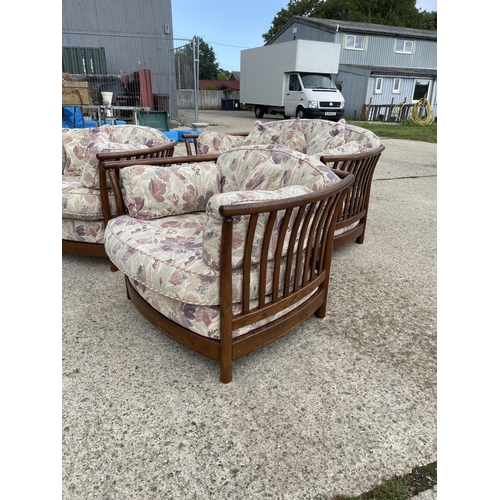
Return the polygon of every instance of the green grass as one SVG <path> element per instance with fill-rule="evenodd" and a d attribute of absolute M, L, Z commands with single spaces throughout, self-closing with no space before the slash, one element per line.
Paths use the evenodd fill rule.
<path fill-rule="evenodd" d="M 419 125 L 414 123 L 410 120 L 398 123 L 357 121 L 345 120 L 349 123 L 370 130 L 380 137 L 384 138 L 405 139 L 433 143 L 437 143 L 437 122 L 429 125 Z"/>
<path fill-rule="evenodd" d="M 429 489 L 437 484 L 437 461 L 425 466 L 419 467 L 415 467 L 412 472 L 404 476 L 395 476 L 390 480 L 368 492 L 356 497 L 335 496 L 330 500 L 407 500 L 421 492 Z"/>

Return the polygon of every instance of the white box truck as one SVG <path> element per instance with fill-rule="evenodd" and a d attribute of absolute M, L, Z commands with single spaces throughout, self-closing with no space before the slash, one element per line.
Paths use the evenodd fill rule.
<path fill-rule="evenodd" d="M 282 115 L 286 117 L 331 119 L 337 121 L 344 116 L 344 98 L 334 82 L 334 75 L 338 73 L 341 45 L 332 43 L 304 40 L 295 40 L 288 42 L 242 50 L 240 54 L 240 103 L 249 106 L 253 106 L 256 118 L 261 118 L 266 113 Z"/>

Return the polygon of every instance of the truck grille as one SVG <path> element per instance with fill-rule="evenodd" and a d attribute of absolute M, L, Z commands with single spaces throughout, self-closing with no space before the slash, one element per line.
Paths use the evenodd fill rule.
<path fill-rule="evenodd" d="M 328 101 L 320 101 L 319 106 L 321 108 L 338 108 L 342 105 L 341 104 L 340 102 Z"/>

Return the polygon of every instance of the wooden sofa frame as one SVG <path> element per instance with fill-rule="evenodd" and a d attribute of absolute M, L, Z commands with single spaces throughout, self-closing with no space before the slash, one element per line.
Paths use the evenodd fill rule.
<path fill-rule="evenodd" d="M 339 214 L 337 222 L 337 229 L 342 229 L 359 222 L 355 227 L 335 236 L 334 238 L 333 247 L 338 248 L 349 242 L 355 240 L 359 245 L 364 242 L 373 174 L 385 146 L 382 145 L 377 148 L 369 152 L 343 156 L 335 155 L 321 156 L 320 161 L 334 170 L 340 170 L 349 172 L 355 175 L 355 181 L 349 189 L 346 195 L 342 209 Z"/>
<path fill-rule="evenodd" d="M 103 161 L 110 162 L 131 159 L 156 159 L 173 157 L 174 151 L 177 141 L 172 141 L 170 143 L 150 148 L 133 151 L 121 152 L 100 153 L 96 155 L 99 163 L 99 171 L 100 165 Z M 84 256 L 99 257 L 107 258 L 108 257 L 104 249 L 104 245 L 97 243 L 80 242 L 76 241 L 62 239 L 62 253 Z M 106 192 L 105 198 L 107 203 L 110 203 L 107 194 L 107 190 L 100 190 L 102 207 L 104 207 L 103 197 L 103 193 Z"/>
<path fill-rule="evenodd" d="M 354 174 L 339 170 L 335 172 L 342 180 L 333 186 L 305 195 L 287 199 L 222 206 L 219 211 L 222 218 L 220 289 L 220 339 L 208 338 L 193 332 L 170 320 L 156 310 L 136 292 L 129 278 L 125 276 L 127 295 L 142 315 L 162 332 L 187 348 L 220 362 L 220 380 L 224 383 L 231 382 L 233 361 L 283 336 L 298 326 L 313 314 L 320 318 L 325 317 L 327 302 L 335 226 L 348 188 L 355 182 Z M 269 214 L 262 245 L 262 255 L 268 255 L 275 220 L 279 211 L 285 211 L 284 220 L 278 233 L 276 254 L 285 256 L 284 286 L 280 287 L 280 259 L 274 259 L 273 270 L 272 293 L 266 297 L 266 285 L 267 259 L 262 259 L 259 265 L 259 278 L 258 305 L 252 309 L 250 303 L 250 289 L 251 253 L 259 214 Z M 250 216 L 243 258 L 242 311 L 235 315 L 232 310 L 232 255 L 233 219 L 244 215 Z M 116 197 L 118 216 L 126 213 L 123 195 L 119 188 L 119 169 L 138 163 L 129 161 L 114 162 L 106 161 L 101 164 L 100 174 L 102 183 L 108 173 Z M 140 162 L 149 165 L 164 165 L 216 160 L 218 155 L 205 155 Z M 233 338 L 233 331 L 267 318 L 299 302 L 303 301 L 288 313 L 249 332 Z M 290 242 L 299 242 L 298 251 L 294 254 L 292 245 L 283 253 L 286 230 L 293 212 L 296 218 L 291 225 Z M 111 270 L 118 270 L 112 263 Z M 106 216 L 111 217 L 108 207 Z"/>

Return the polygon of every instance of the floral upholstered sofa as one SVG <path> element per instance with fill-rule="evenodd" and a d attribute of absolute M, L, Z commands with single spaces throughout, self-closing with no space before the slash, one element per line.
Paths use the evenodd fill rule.
<path fill-rule="evenodd" d="M 343 198 L 355 178 L 352 174 L 328 168 L 318 159 L 280 145 L 250 145 L 238 147 L 220 155 L 215 162 L 194 161 L 189 157 L 102 163 L 102 169 L 107 172 L 117 197 L 116 206 L 125 208 L 122 213 L 108 221 L 105 229 L 104 244 L 111 263 L 126 275 L 127 294 L 142 314 L 162 331 L 185 346 L 219 361 L 221 382 L 230 382 L 232 377 L 232 361 L 284 335 L 313 314 L 323 318 L 326 311 L 334 229 Z M 115 168 L 119 168 L 123 189 L 119 189 Z"/>
<path fill-rule="evenodd" d="M 289 119 L 263 123 L 257 120 L 249 132 L 227 133 L 212 131 L 206 131 L 200 134 L 190 134 L 185 140 L 187 154 L 193 154 L 189 140 L 195 138 L 194 146 L 196 155 L 220 154 L 236 146 L 262 144 L 280 144 L 305 154 L 318 156 L 327 155 L 348 155 L 368 152 L 379 147 L 381 142 L 377 135 L 366 129 L 346 123 L 345 119 L 334 122 L 328 120 L 310 119 Z"/>
<path fill-rule="evenodd" d="M 173 155 L 176 141 L 172 142 L 161 132 L 153 128 L 133 125 L 105 125 L 98 128 L 76 129 L 62 129 L 62 243 L 63 253 L 71 253 L 106 257 L 103 244 L 104 224 L 99 176 L 99 161 L 103 159 L 109 160 L 127 158 L 155 158 Z M 116 213 L 113 196 L 110 210 Z"/>
<path fill-rule="evenodd" d="M 361 245 L 364 241 L 373 173 L 384 148 L 379 137 L 371 131 L 348 123 L 343 118 L 337 122 L 314 119 L 290 119 L 263 123 L 257 120 L 250 132 L 224 133 L 212 131 L 206 131 L 201 134 L 191 134 L 184 136 L 187 154 L 194 154 L 188 141 L 194 139 L 195 153 L 200 156 L 216 155 L 242 145 L 267 144 L 281 144 L 295 150 L 318 158 L 331 168 L 344 170 L 355 174 L 356 179 L 346 196 L 346 202 L 339 216 L 334 243 L 334 249 L 354 240 Z"/>

